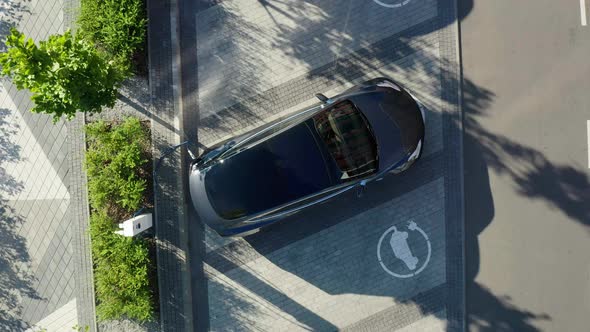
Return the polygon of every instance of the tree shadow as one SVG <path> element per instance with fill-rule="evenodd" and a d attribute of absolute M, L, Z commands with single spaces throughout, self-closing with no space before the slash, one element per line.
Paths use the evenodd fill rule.
<path fill-rule="evenodd" d="M 10 29 L 16 25 L 23 17 L 24 14 L 30 14 L 31 12 L 27 4 L 30 1 L 26 0 L 22 1 L 0 0 L 0 53 L 5 52 L 6 50 L 5 40 L 6 36 L 10 33 Z"/>
<path fill-rule="evenodd" d="M 23 310 L 22 301 L 24 297 L 35 299 L 41 299 L 34 287 L 35 278 L 31 271 L 31 258 L 28 252 L 25 238 L 17 232 L 24 222 L 23 217 L 14 209 L 6 198 L 16 195 L 23 190 L 23 184 L 6 171 L 6 164 L 20 162 L 20 146 L 13 143 L 12 136 L 18 132 L 18 126 L 12 123 L 12 113 L 6 109 L 0 109 L 0 243 L 2 247 L 0 251 L 0 329 L 13 331 L 27 329 L 30 325 L 23 321 L 20 316 Z"/>
<path fill-rule="evenodd" d="M 499 175 L 507 176 L 511 181 L 515 191 L 521 195 L 534 199 L 541 200 L 566 214 L 569 218 L 586 226 L 590 226 L 590 189 L 590 181 L 587 175 L 575 167 L 564 164 L 557 164 L 550 161 L 542 152 L 505 137 L 490 132 L 481 126 L 476 118 L 488 115 L 479 110 L 474 110 L 467 105 L 465 112 L 465 138 L 474 140 L 485 165 Z"/>
<path fill-rule="evenodd" d="M 28 253 L 26 243 L 26 239 L 18 234 L 16 230 L 23 224 L 24 220 L 5 200 L 0 198 L 0 240 L 2 244 L 2 251 L 0 254 L 0 328 L 11 331 L 22 330 L 30 327 L 28 323 L 22 320 L 21 315 L 23 310 L 22 301 L 25 296 L 31 299 L 42 299 L 38 294 L 34 286 L 36 280 L 35 276 L 31 273 L 31 259 Z"/>
<path fill-rule="evenodd" d="M 508 178 L 516 193 L 531 200 L 539 200 L 559 210 L 571 220 L 590 227 L 590 180 L 584 172 L 570 165 L 553 163 L 540 151 L 489 131 L 480 124 L 479 119 L 490 115 L 486 111 L 489 102 L 481 103 L 482 99 L 475 97 L 481 89 L 465 79 L 463 84 L 464 142 L 465 166 L 465 204 L 466 264 L 469 323 L 476 331 L 539 331 L 532 323 L 537 320 L 551 320 L 550 316 L 545 313 L 537 314 L 518 308 L 511 304 L 508 296 L 496 297 L 490 290 L 475 281 L 480 265 L 480 252 L 478 237 L 493 220 L 495 213 L 493 199 L 489 181 L 489 170 Z"/>
<path fill-rule="evenodd" d="M 494 134 L 488 131 L 479 124 L 478 117 L 483 116 L 493 99 L 491 92 L 485 93 L 491 98 L 482 98 L 482 91 L 487 91 L 475 85 L 471 81 L 463 79 L 463 102 L 464 126 L 463 139 L 465 161 L 464 176 L 465 206 L 465 257 L 467 312 L 467 323 L 469 328 L 478 331 L 539 331 L 534 325 L 535 321 L 552 319 L 545 313 L 537 314 L 513 305 L 509 296 L 497 296 L 488 288 L 475 281 L 480 267 L 480 250 L 478 237 L 493 220 L 495 215 L 494 203 L 489 180 L 489 169 L 495 170 L 503 167 L 499 166 L 515 157 L 519 159 L 519 154 L 512 155 L 515 142 Z M 528 178 L 525 182 L 536 181 L 532 178 Z"/>
<path fill-rule="evenodd" d="M 256 94 L 265 83 L 254 73 L 269 69 L 263 58 L 260 58 L 256 48 L 267 38 L 262 30 L 255 24 L 244 19 L 237 5 L 230 2 L 223 4 L 223 9 L 218 10 L 215 15 L 211 15 L 197 20 L 197 42 L 202 41 L 201 46 L 197 48 L 197 65 L 199 85 L 199 107 L 201 115 L 200 126 L 203 130 L 213 129 L 227 133 L 231 132 L 233 127 L 255 122 L 260 120 L 259 116 L 250 109 L 242 105 L 246 98 Z M 212 35 L 224 37 L 208 39 Z M 257 96 L 262 100 L 269 100 L 264 96 Z"/>
<path fill-rule="evenodd" d="M 413 15 L 420 23 L 410 29 L 415 22 L 405 17 L 423 8 L 420 1 L 411 1 L 403 11 L 383 9 L 371 1 L 275 1 L 260 0 L 247 2 L 243 4 L 233 1 L 214 1 L 204 0 L 197 4 L 203 14 L 197 14 L 197 40 L 200 124 L 199 137 L 206 145 L 217 139 L 230 135 L 246 127 L 256 127 L 285 110 L 308 100 L 317 92 L 325 92 L 341 85 L 354 83 L 370 77 L 365 74 L 373 71 L 376 75 L 381 67 L 392 59 L 404 59 L 406 66 L 421 67 L 424 75 L 436 75 L 433 71 L 421 62 L 422 58 L 408 56 L 425 47 L 432 47 L 436 37 L 433 33 L 454 23 L 454 15 L 437 15 L 437 2 L 428 0 L 431 9 L 421 15 Z M 264 16 L 250 14 L 252 8 L 257 8 L 251 12 L 265 11 Z M 392 23 L 383 24 L 384 20 Z"/>
<path fill-rule="evenodd" d="M 4 164 L 18 162 L 20 159 L 21 147 L 12 143 L 11 136 L 15 134 L 18 130 L 18 125 L 10 123 L 12 115 L 11 111 L 0 107 L 0 198 L 4 195 L 12 196 L 21 191 L 24 186 L 12 176 L 7 173 Z"/>
<path fill-rule="evenodd" d="M 479 299 L 471 303 L 469 308 L 471 315 L 469 315 L 468 324 L 471 329 L 477 331 L 517 331 L 530 332 L 541 331 L 532 324 L 536 321 L 549 320 L 552 318 L 545 313 L 539 314 L 517 307 L 511 303 L 511 298 L 508 296 L 497 296 L 488 288 L 474 281 L 467 286 L 471 297 Z"/>

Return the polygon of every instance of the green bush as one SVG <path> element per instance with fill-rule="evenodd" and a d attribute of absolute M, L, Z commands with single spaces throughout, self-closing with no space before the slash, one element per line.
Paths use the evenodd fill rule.
<path fill-rule="evenodd" d="M 125 237 L 115 234 L 115 221 L 110 218 L 103 212 L 91 214 L 90 225 L 90 232 L 92 240 L 92 252 L 95 265 L 94 274 L 98 304 L 96 308 L 97 314 L 100 320 L 118 319 L 124 316 L 142 321 L 151 320 L 153 311 L 151 290 L 150 289 L 148 272 L 151 267 L 147 246 L 142 240 Z"/>
<path fill-rule="evenodd" d="M 128 215 L 137 210 L 144 200 L 144 194 L 147 188 L 147 184 L 140 174 L 148 161 L 146 154 L 149 148 L 149 133 L 137 118 L 127 118 L 124 122 L 115 125 L 101 121 L 86 125 L 87 140 L 86 167 L 88 176 L 89 196 L 92 212 L 90 220 L 90 229 L 97 303 L 97 314 L 100 320 L 117 319 L 125 316 L 142 321 L 151 320 L 153 312 L 153 301 L 149 275 L 153 268 L 145 240 L 124 237 L 115 233 L 117 220 L 112 218 Z"/>
<path fill-rule="evenodd" d="M 32 93 L 32 99 L 35 104 L 31 112 L 52 114 L 55 122 L 65 115 L 68 119 L 73 117 L 77 111 L 88 112 L 100 112 L 103 106 L 112 107 L 117 99 L 117 89 L 123 78 L 121 74 L 92 43 L 73 35 L 68 30 L 62 35 L 51 35 L 47 41 L 41 41 L 38 47 L 31 39 L 27 39 L 22 33 L 13 28 L 6 40 L 7 51 L 0 54 L 0 66 L 2 66 L 2 74 L 10 77 L 18 89 L 29 89 Z"/>
<path fill-rule="evenodd" d="M 145 180 L 140 177 L 138 170 L 148 162 L 144 152 L 148 149 L 149 141 L 148 134 L 137 118 L 128 118 L 121 125 L 113 126 L 102 121 L 86 125 L 87 140 L 86 167 L 88 176 L 89 196 L 90 203 L 94 209 L 99 209 L 118 206 L 130 212 L 137 210 L 141 205 L 147 185 Z"/>
<path fill-rule="evenodd" d="M 131 66 L 131 57 L 142 48 L 145 40 L 147 21 L 143 3 L 143 0 L 81 0 L 81 9 L 78 23 L 80 28 L 79 32 L 84 36 L 87 37 L 108 52 L 124 70 L 128 70 Z"/>

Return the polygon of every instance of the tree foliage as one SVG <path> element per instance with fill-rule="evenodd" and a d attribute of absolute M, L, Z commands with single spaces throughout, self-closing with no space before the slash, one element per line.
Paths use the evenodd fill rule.
<path fill-rule="evenodd" d="M 13 28 L 6 40 L 7 52 L 0 54 L 0 64 L 2 68 L 2 74 L 10 76 L 18 89 L 29 89 L 32 93 L 32 100 L 36 103 L 31 112 L 52 114 L 55 122 L 64 116 L 69 119 L 73 117 L 77 111 L 94 113 L 99 112 L 103 106 L 112 107 L 116 100 L 118 87 L 122 78 L 114 66 L 96 49 L 92 43 L 71 34 L 69 30 L 62 35 L 51 35 L 47 41 L 41 41 L 37 46 L 31 38 L 26 38 L 24 34 Z"/>

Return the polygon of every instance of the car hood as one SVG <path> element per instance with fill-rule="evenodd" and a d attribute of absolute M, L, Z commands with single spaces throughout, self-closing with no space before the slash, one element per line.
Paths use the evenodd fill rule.
<path fill-rule="evenodd" d="M 200 176 L 202 180 L 194 184 L 203 186 L 209 203 L 217 215 L 226 220 L 231 220 L 253 215 L 303 197 L 327 188 L 332 184 L 326 165 L 325 157 L 307 123 L 302 123 L 288 129 L 280 134 L 267 139 L 212 165 L 200 171 Z"/>

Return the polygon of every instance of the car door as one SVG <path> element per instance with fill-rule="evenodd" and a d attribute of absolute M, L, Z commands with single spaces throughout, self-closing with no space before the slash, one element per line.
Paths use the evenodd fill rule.
<path fill-rule="evenodd" d="M 303 111 L 298 112 L 285 118 L 278 119 L 265 125 L 262 127 L 241 135 L 232 139 L 231 148 L 219 156 L 221 158 L 226 158 L 247 148 L 250 146 L 257 144 L 276 135 L 305 120 L 306 118 L 311 116 L 321 108 L 318 104 Z"/>

